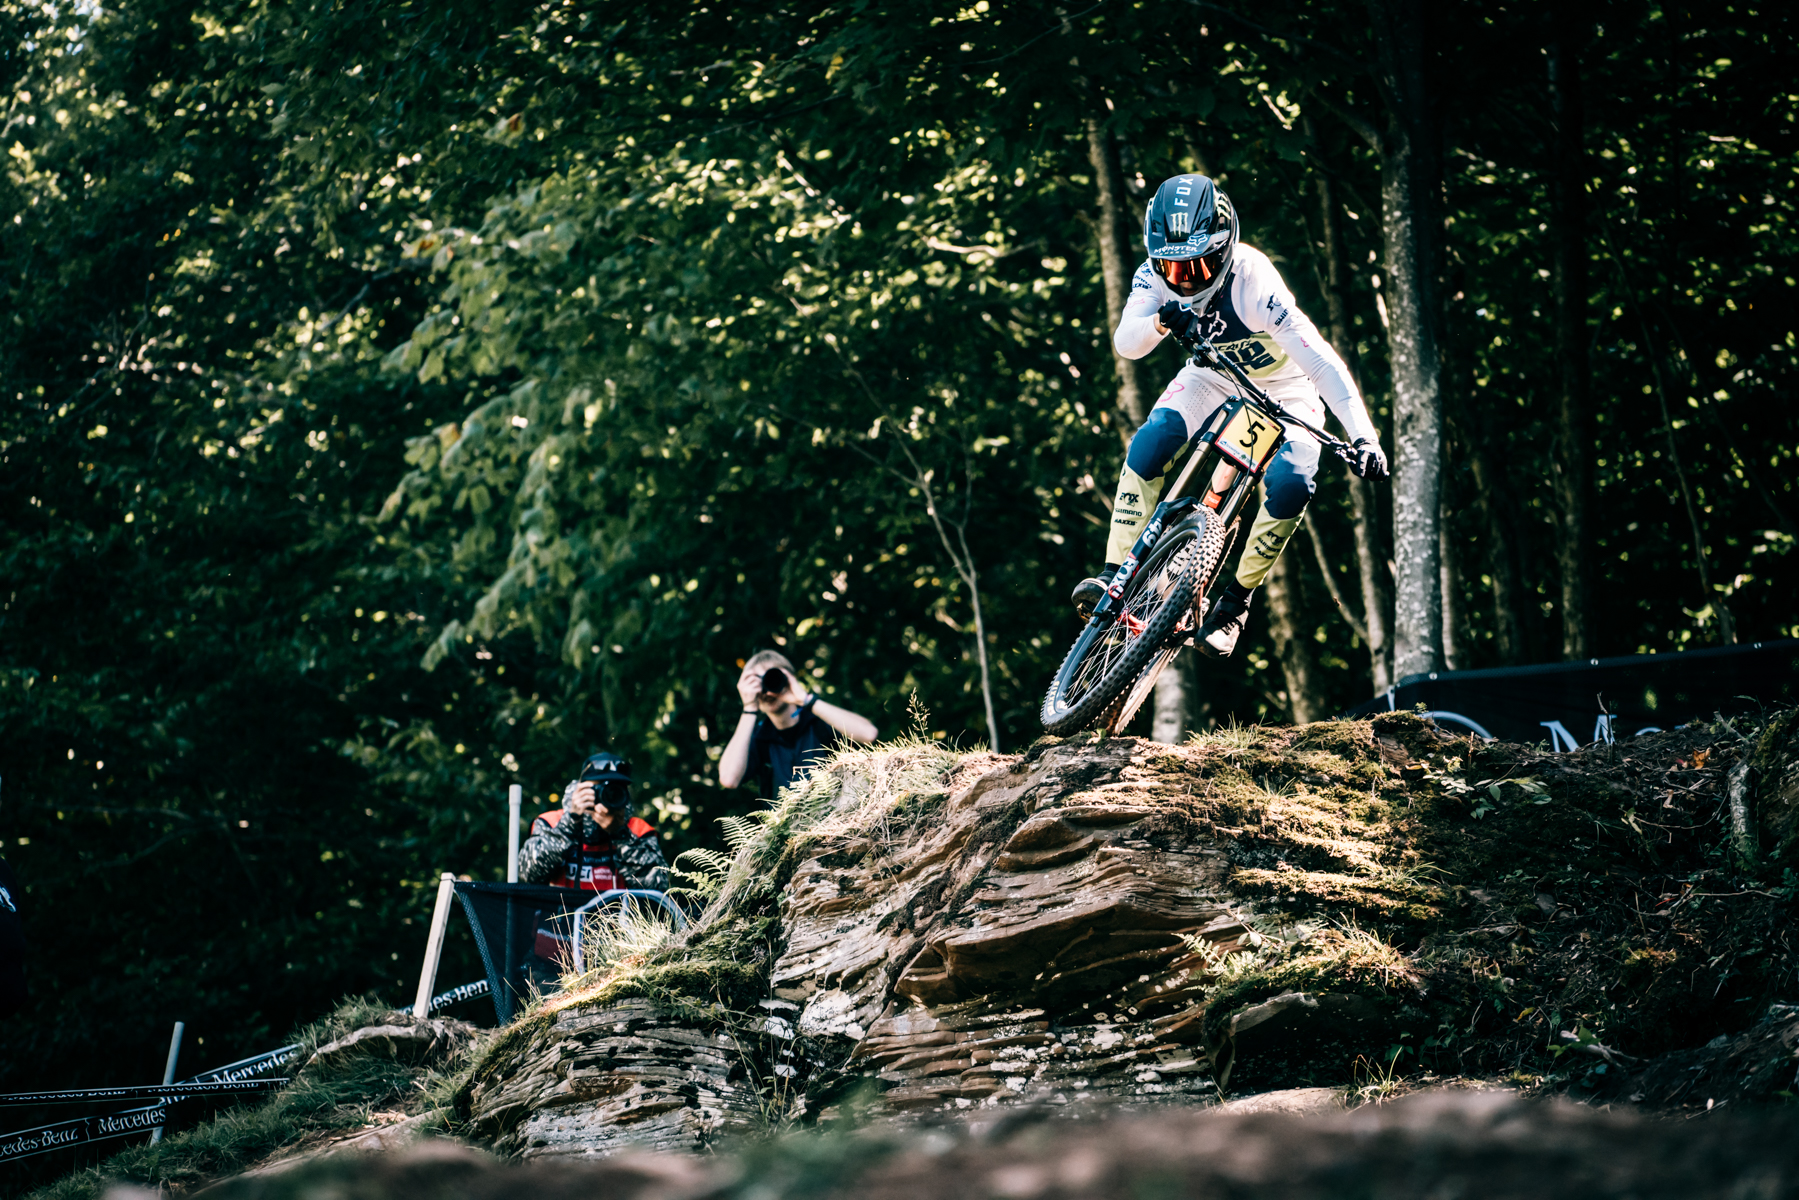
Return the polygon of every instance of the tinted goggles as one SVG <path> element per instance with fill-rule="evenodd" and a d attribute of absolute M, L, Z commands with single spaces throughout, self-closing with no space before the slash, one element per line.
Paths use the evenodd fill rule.
<path fill-rule="evenodd" d="M 1212 282 L 1224 268 L 1228 247 L 1222 247 L 1210 253 L 1196 258 L 1178 260 L 1168 259 L 1154 259 L 1157 270 L 1169 284 L 1178 288 L 1198 289 Z"/>

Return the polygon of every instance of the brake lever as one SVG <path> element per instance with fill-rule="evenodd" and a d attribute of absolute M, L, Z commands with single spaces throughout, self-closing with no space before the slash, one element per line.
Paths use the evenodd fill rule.
<path fill-rule="evenodd" d="M 1195 365 L 1215 370 L 1220 369 L 1219 355 L 1214 346 L 1204 338 L 1176 336 L 1177 342 Z"/>

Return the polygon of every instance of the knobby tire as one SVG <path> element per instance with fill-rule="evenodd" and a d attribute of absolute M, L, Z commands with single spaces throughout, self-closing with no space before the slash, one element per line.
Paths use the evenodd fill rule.
<path fill-rule="evenodd" d="M 1223 554 L 1234 539 L 1237 524 L 1234 520 L 1227 531 L 1213 513 L 1204 515 L 1205 527 L 1198 540 L 1198 552 L 1195 567 L 1194 610 L 1196 627 L 1204 617 L 1206 597 L 1214 582 Z M 1104 714 L 1100 725 L 1110 733 L 1121 732 L 1136 715 L 1162 671 L 1172 664 L 1186 639 L 1178 638 L 1177 644 L 1166 647 L 1151 657 L 1132 684 Z"/>
<path fill-rule="evenodd" d="M 1090 621 L 1064 659 L 1045 696 L 1040 716 L 1047 732 L 1058 737 L 1080 731 L 1105 716 L 1172 637 L 1184 616 L 1192 610 L 1199 555 L 1189 552 L 1203 540 L 1202 533 L 1216 518 L 1205 510 L 1167 533 L 1126 589 L 1121 612 L 1110 622 Z M 1131 624 L 1141 624 L 1140 632 L 1132 633 Z M 1168 591 L 1158 590 L 1166 582 Z"/>

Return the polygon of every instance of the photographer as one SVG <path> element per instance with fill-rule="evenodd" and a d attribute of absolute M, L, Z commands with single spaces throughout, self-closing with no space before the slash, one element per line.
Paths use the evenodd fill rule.
<path fill-rule="evenodd" d="M 519 849 L 519 881 L 601 892 L 622 887 L 667 891 L 669 869 L 653 827 L 630 814 L 630 763 L 605 751 L 588 757 L 577 778 L 564 789 L 563 808 L 541 814 L 533 822 L 528 840 Z"/>
<path fill-rule="evenodd" d="M 872 744 L 878 731 L 867 719 L 822 700 L 800 686 L 790 661 L 778 652 L 765 650 L 754 654 L 745 664 L 736 685 L 743 704 L 738 724 L 719 762 L 719 782 L 727 788 L 739 786 L 748 778 L 757 778 L 764 798 L 772 799 L 802 776 L 842 739 Z"/>

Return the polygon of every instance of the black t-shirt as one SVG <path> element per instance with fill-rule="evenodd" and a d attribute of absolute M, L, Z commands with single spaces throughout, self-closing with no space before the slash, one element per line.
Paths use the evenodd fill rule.
<path fill-rule="evenodd" d="M 784 730 L 776 728 L 767 716 L 759 716 L 753 731 L 748 752 L 747 772 L 759 781 L 762 797 L 772 799 L 830 752 L 838 742 L 838 732 L 814 713 L 812 704 L 808 703 L 799 710 L 797 723 Z"/>

